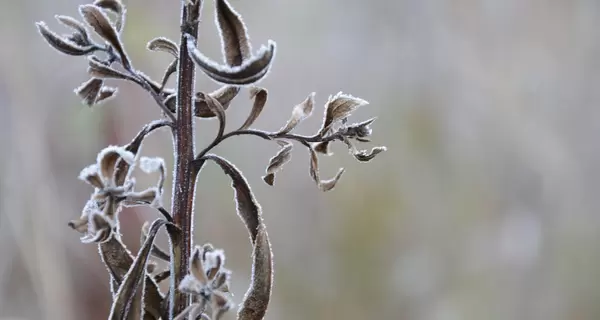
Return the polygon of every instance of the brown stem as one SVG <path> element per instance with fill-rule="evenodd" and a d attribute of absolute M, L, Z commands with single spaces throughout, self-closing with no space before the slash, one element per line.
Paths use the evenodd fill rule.
<path fill-rule="evenodd" d="M 172 264 L 171 269 L 169 307 L 169 318 L 171 319 L 186 308 L 190 302 L 188 296 L 182 293 L 178 289 L 180 283 L 187 271 L 191 248 L 192 238 L 191 229 L 192 229 L 194 193 L 197 171 L 193 168 L 194 151 L 193 101 L 195 81 L 195 66 L 188 53 L 186 34 L 197 37 L 201 0 L 182 0 L 181 23 L 181 33 L 179 59 L 177 73 L 177 112 L 175 136 L 175 149 L 176 153 L 172 203 L 173 222 L 182 230 L 179 236 L 172 240 L 171 249 Z"/>

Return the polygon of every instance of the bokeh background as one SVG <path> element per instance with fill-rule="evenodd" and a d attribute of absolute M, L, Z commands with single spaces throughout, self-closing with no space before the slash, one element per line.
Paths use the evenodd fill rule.
<path fill-rule="evenodd" d="M 260 180 L 268 161 L 278 146 L 249 136 L 227 142 L 216 151 L 234 161 L 245 173 L 261 203 L 274 248 L 276 273 L 272 304 L 266 319 L 408 319 L 413 320 L 600 319 L 600 214 L 600 89 L 600 2 L 593 0 L 361 0 L 250 1 L 230 0 L 245 18 L 255 49 L 271 38 L 278 43 L 277 56 L 269 77 L 260 84 L 269 90 L 269 101 L 256 127 L 274 131 L 285 123 L 294 105 L 316 90 L 316 113 L 297 130 L 308 135 L 318 129 L 327 96 L 342 90 L 370 101 L 351 118 L 357 122 L 376 115 L 373 140 L 390 148 L 367 165 L 356 162 L 340 144 L 334 147 L 335 156 L 321 158 L 322 174 L 328 178 L 341 166 L 347 170 L 334 192 L 320 193 L 308 175 L 308 153 L 298 146 L 273 188 Z M 126 144 L 144 124 L 160 115 L 151 98 L 133 84 L 121 83 L 118 98 L 89 110 L 71 91 L 87 78 L 85 60 L 66 56 L 49 48 L 38 35 L 33 22 L 43 20 L 60 33 L 67 31 L 54 20 L 54 14 L 76 15 L 81 0 L 3 1 L 0 7 L 0 319 L 106 319 L 110 303 L 106 269 L 101 265 L 95 245 L 83 245 L 65 223 L 79 214 L 92 189 L 76 178 L 80 170 L 94 161 L 98 150 L 109 144 Z M 214 166 L 207 166 L 199 179 L 196 207 L 196 242 L 211 242 L 227 251 L 227 266 L 233 270 L 234 301 L 240 302 L 249 282 L 251 248 L 245 231 L 235 214 L 229 180 Z M 129 14 L 123 38 L 136 66 L 158 80 L 170 60 L 167 54 L 146 52 L 145 43 L 158 35 L 177 39 L 180 1 L 127 0 Z M 129 209 L 121 214 L 125 242 L 134 253 L 139 247 L 139 226 L 157 215 L 150 209 Z M 206 1 L 199 45 L 209 57 L 219 60 L 219 41 L 213 21 L 213 1 Z M 142 154 L 163 157 L 172 165 L 171 139 L 165 130 L 147 139 Z M 242 92 L 228 112 L 230 127 L 241 124 L 251 108 L 247 92 Z M 217 126 L 213 121 L 197 122 L 198 147 L 210 142 Z M 198 90 L 210 91 L 219 87 L 200 74 L 197 81 Z M 157 178 L 138 173 L 138 183 L 150 185 Z"/>

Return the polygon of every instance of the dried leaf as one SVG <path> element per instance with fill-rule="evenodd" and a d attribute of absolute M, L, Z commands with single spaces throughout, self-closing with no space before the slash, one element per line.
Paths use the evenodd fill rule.
<path fill-rule="evenodd" d="M 125 20 L 125 8 L 121 1 L 115 0 L 98 0 L 93 4 L 99 7 L 113 12 L 117 16 L 117 20 L 115 24 L 116 28 L 119 32 L 122 30 Z"/>
<path fill-rule="evenodd" d="M 82 99 L 82 103 L 86 104 L 86 105 L 90 106 L 94 105 L 94 104 L 97 99 L 104 82 L 102 79 L 92 78 L 87 81 L 73 91 Z"/>
<path fill-rule="evenodd" d="M 170 256 L 165 250 L 161 249 L 158 245 L 154 244 L 153 245 L 151 255 L 164 261 L 170 261 Z M 147 220 L 142 226 L 141 230 L 140 243 L 143 244 L 146 240 L 148 236 L 150 225 L 150 224 Z"/>
<path fill-rule="evenodd" d="M 135 155 L 131 152 L 122 147 L 116 146 L 108 146 L 99 152 L 97 156 L 97 164 L 101 175 L 104 179 L 105 185 L 110 185 L 106 182 L 111 182 L 114 174 L 116 165 L 118 160 L 123 159 L 130 165 L 134 163 L 135 159 Z M 113 186 L 118 186 L 115 184 L 110 184 Z"/>
<path fill-rule="evenodd" d="M 219 129 L 215 141 L 219 139 L 223 136 L 226 125 L 226 118 L 225 109 L 217 99 L 209 95 L 200 92 L 195 96 L 199 99 L 205 101 L 206 105 L 212 113 L 216 115 L 219 121 Z"/>
<path fill-rule="evenodd" d="M 245 295 L 244 299 L 238 312 L 237 320 L 255 320 L 264 318 L 269 303 L 273 280 L 273 261 L 271 247 L 265 225 L 261 223 L 258 229 L 257 235 L 253 251 L 253 260 L 251 280 L 251 284 Z"/>
<path fill-rule="evenodd" d="M 323 141 L 325 142 L 320 142 L 313 145 L 314 150 L 318 153 L 325 154 L 323 155 L 329 156 L 333 154 L 330 150 L 329 147 L 331 141 Z"/>
<path fill-rule="evenodd" d="M 131 304 L 139 284 L 145 275 L 145 269 L 153 243 L 160 227 L 170 223 L 164 220 L 156 219 L 152 224 L 148 233 L 148 237 L 144 243 L 130 268 L 119 287 L 112 305 L 109 319 L 116 320 L 122 319 L 128 315 Z"/>
<path fill-rule="evenodd" d="M 115 29 L 106 15 L 98 6 L 89 4 L 87 5 L 81 5 L 79 9 L 82 16 L 86 21 L 95 31 L 97 33 L 111 45 L 119 55 L 123 67 L 128 70 L 131 69 L 131 64 L 120 39 L 117 30 Z"/>
<path fill-rule="evenodd" d="M 220 31 L 222 50 L 225 63 L 230 66 L 237 66 L 241 65 L 243 61 L 249 59 L 252 54 L 246 27 L 243 22 L 241 17 L 231 6 L 226 0 L 215 0 L 215 10 L 216 24 Z"/>
<path fill-rule="evenodd" d="M 240 87 L 234 86 L 225 85 L 207 95 L 217 100 L 222 105 L 224 110 L 227 110 L 230 105 L 231 101 L 236 97 L 240 90 Z M 205 118 L 211 118 L 216 116 L 210 109 L 207 104 L 205 99 L 203 97 L 204 93 L 198 92 L 194 100 L 195 106 L 195 116 Z"/>
<path fill-rule="evenodd" d="M 318 162 L 318 157 L 316 152 L 311 145 L 309 146 L 310 158 L 310 174 L 313 179 L 321 191 L 329 191 L 333 189 L 341 177 L 345 169 L 341 168 L 335 176 L 331 179 L 321 180 L 319 171 Z"/>
<path fill-rule="evenodd" d="M 265 77 L 269 70 L 273 59 L 275 55 L 276 47 L 275 42 L 268 40 L 268 46 L 262 46 L 256 56 L 254 56 L 244 61 L 240 66 L 230 67 L 225 65 L 221 65 L 211 60 L 203 54 L 197 49 L 193 38 L 188 35 L 187 42 L 188 52 L 194 61 L 203 72 L 210 78 L 219 83 L 234 85 L 247 85 L 255 83 Z"/>
<path fill-rule="evenodd" d="M 36 25 L 40 33 L 44 38 L 52 47 L 61 52 L 68 55 L 76 56 L 80 56 L 89 54 L 95 51 L 97 48 L 93 46 L 81 46 L 69 40 L 58 35 L 50 30 L 44 22 L 37 22 Z"/>
<path fill-rule="evenodd" d="M 99 189 L 103 189 L 105 186 L 99 173 L 97 164 L 93 164 L 85 168 L 80 172 L 79 179 L 83 181 L 85 181 L 94 187 Z"/>
<path fill-rule="evenodd" d="M 318 135 L 324 135 L 331 127 L 336 121 L 342 120 L 346 118 L 353 112 L 360 107 L 368 104 L 368 102 L 362 99 L 358 98 L 340 92 L 335 95 L 330 97 L 326 104 L 325 109 L 325 116 L 323 124 L 321 129 Z"/>
<path fill-rule="evenodd" d="M 315 92 L 312 92 L 303 102 L 294 107 L 291 117 L 283 128 L 279 130 L 278 134 L 286 134 L 290 132 L 301 122 L 312 114 L 314 104 Z"/>
<path fill-rule="evenodd" d="M 169 39 L 163 37 L 159 37 L 151 40 L 147 43 L 147 49 L 151 51 L 158 51 L 170 53 L 174 57 L 177 59 L 179 54 L 179 47 L 176 43 Z"/>
<path fill-rule="evenodd" d="M 357 152 L 353 154 L 356 159 L 361 162 L 367 162 L 371 160 L 377 155 L 387 150 L 387 148 L 383 146 L 381 147 L 375 147 L 369 152 L 366 150 L 362 150 Z"/>
<path fill-rule="evenodd" d="M 127 80 L 139 83 L 139 80 L 129 74 L 122 72 L 111 67 L 103 63 L 94 57 L 88 57 L 88 64 L 89 66 L 87 71 L 92 77 L 105 79 L 109 78 L 110 79 L 120 79 Z"/>
<path fill-rule="evenodd" d="M 112 236 L 111 239 L 99 245 L 99 250 L 101 258 L 108 270 L 112 280 L 111 287 L 114 285 L 113 296 L 115 295 L 125 276 L 133 263 L 133 258 L 131 254 L 120 240 Z M 144 307 L 146 314 L 150 314 L 156 319 L 161 318 L 161 314 L 160 308 L 163 298 L 156 284 L 149 275 L 145 277 Z M 162 315 L 163 319 L 166 318 Z"/>
<path fill-rule="evenodd" d="M 76 34 L 80 34 L 82 42 L 88 45 L 92 45 L 91 44 L 87 30 L 83 24 L 79 21 L 74 18 L 69 16 L 59 15 L 55 15 L 55 18 L 62 24 L 75 30 Z"/>
<path fill-rule="evenodd" d="M 244 223 L 249 233 L 253 243 L 255 242 L 259 225 L 262 219 L 261 214 L 261 208 L 254 196 L 247 181 L 240 171 L 230 162 L 223 158 L 213 154 L 208 154 L 203 157 L 202 160 L 212 160 L 220 166 L 225 173 L 231 177 L 232 181 L 232 187 L 235 192 L 235 200 L 237 207 L 237 212 Z"/>
<path fill-rule="evenodd" d="M 249 115 L 246 120 L 238 130 L 243 130 L 247 129 L 254 123 L 261 113 L 267 101 L 268 94 L 266 89 L 258 87 L 252 87 L 250 90 L 250 98 L 254 100 L 253 106 L 251 111 Z"/>
<path fill-rule="evenodd" d="M 103 86 L 98 94 L 96 99 L 95 104 L 99 104 L 108 101 L 116 96 L 118 89 L 114 87 Z"/>
<path fill-rule="evenodd" d="M 263 179 L 267 184 L 272 186 L 274 182 L 275 174 L 277 172 L 288 162 L 291 160 L 291 153 L 293 146 L 291 143 L 283 141 L 281 145 L 282 147 L 275 156 L 270 159 L 268 167 L 266 169 L 266 176 L 263 177 Z"/>
<path fill-rule="evenodd" d="M 177 70 L 178 59 L 174 59 L 171 63 L 166 69 L 160 84 L 160 88 L 161 92 L 162 90 L 166 85 L 166 84 L 173 73 L 174 74 Z"/>

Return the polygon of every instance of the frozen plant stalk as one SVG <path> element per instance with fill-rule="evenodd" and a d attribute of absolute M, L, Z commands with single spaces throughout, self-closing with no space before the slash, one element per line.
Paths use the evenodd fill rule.
<path fill-rule="evenodd" d="M 331 95 L 325 104 L 323 122 L 319 131 L 311 136 L 293 133 L 296 127 L 313 113 L 315 102 L 314 92 L 292 109 L 290 119 L 276 133 L 251 128 L 267 103 L 267 90 L 256 85 L 270 72 L 276 52 L 275 42 L 271 41 L 254 51 L 250 45 L 246 27 L 241 17 L 226 0 L 215 0 L 216 23 L 220 32 L 223 62 L 219 63 L 206 56 L 195 46 L 203 0 L 181 0 L 180 43 L 159 36 L 147 44 L 148 50 L 166 52 L 174 57 L 159 83 L 135 68 L 121 40 L 121 33 L 125 24 L 126 9 L 120 0 L 96 0 L 93 4 L 80 5 L 79 10 L 83 22 L 68 16 L 56 16 L 58 22 L 71 29 L 72 34 L 58 35 L 43 22 L 37 22 L 38 31 L 52 47 L 67 55 L 87 57 L 89 79 L 74 91 L 89 106 L 100 104 L 116 95 L 118 89 L 105 85 L 108 80 L 121 80 L 133 82 L 150 94 L 160 108 L 162 117 L 145 125 L 128 145 L 110 146 L 99 152 L 95 163 L 82 170 L 79 177 L 94 188 L 79 218 L 71 221 L 69 226 L 82 234 L 82 243 L 95 243 L 109 272 L 113 302 L 108 319 L 218 319 L 233 306 L 229 291 L 230 271 L 224 267 L 225 253 L 209 244 L 192 245 L 193 206 L 195 186 L 198 174 L 206 162 L 215 162 L 231 180 L 238 214 L 248 231 L 253 249 L 251 283 L 238 309 L 237 318 L 243 320 L 263 319 L 269 303 L 273 278 L 273 260 L 267 229 L 262 217 L 261 209 L 242 173 L 228 160 L 209 152 L 223 141 L 234 136 L 251 135 L 279 144 L 280 150 L 269 160 L 263 180 L 270 185 L 274 185 L 276 174 L 291 158 L 294 142 L 306 147 L 309 153 L 310 175 L 320 190 L 327 191 L 333 189 L 343 173 L 343 168 L 330 179 L 320 178 L 318 154 L 330 155 L 329 145 L 337 140 L 343 142 L 358 161 L 367 162 L 386 149 L 377 146 L 370 150 L 359 150 L 356 143 L 369 141 L 373 119 L 348 125 L 348 117 L 358 108 L 367 104 L 365 100 L 341 93 Z M 174 177 L 171 209 L 162 207 L 163 187 L 168 171 L 162 158 L 140 157 L 140 150 L 145 137 L 159 128 L 169 128 L 174 140 Z M 144 225 L 141 231 L 141 248 L 135 256 L 130 254 L 120 239 L 119 214 L 124 206 L 151 206 L 161 214 L 160 218 Z M 252 104 L 247 120 L 235 130 L 226 131 L 226 112 L 241 90 L 248 90 Z M 219 128 L 213 141 L 197 153 L 194 149 L 194 117 L 217 119 Z M 145 173 L 158 175 L 156 186 L 142 190 L 137 188 L 131 171 L 137 164 Z M 223 86 L 211 93 L 193 91 L 196 70 Z M 160 228 L 165 227 L 170 240 L 170 250 L 166 251 L 153 243 Z M 167 279 L 171 282 L 168 293 L 159 291 L 158 283 Z M 169 262 L 169 270 L 157 270 L 155 259 Z M 167 81 L 175 74 L 177 78 L 177 88 L 166 88 Z M 104 41 L 98 44 L 90 38 L 89 31 L 95 32 Z"/>

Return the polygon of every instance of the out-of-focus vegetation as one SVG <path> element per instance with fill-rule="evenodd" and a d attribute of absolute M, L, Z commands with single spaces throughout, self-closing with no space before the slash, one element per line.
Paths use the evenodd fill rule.
<path fill-rule="evenodd" d="M 243 169 L 262 205 L 276 260 L 274 297 L 267 319 L 430 319 L 435 320 L 600 319 L 600 287 L 594 282 L 600 275 L 600 216 L 600 142 L 600 3 L 592 0 L 494 0 L 482 1 L 396 0 L 392 1 L 324 0 L 317 1 L 231 0 L 244 15 L 255 46 L 274 38 L 279 50 L 269 77 L 261 85 L 269 89 L 268 111 L 255 125 L 273 130 L 287 119 L 294 104 L 316 90 L 318 107 L 341 89 L 372 103 L 352 116 L 354 121 L 377 113 L 374 138 L 390 148 L 370 165 L 358 164 L 341 145 L 333 149 L 339 156 L 322 159 L 322 174 L 334 174 L 341 165 L 347 170 L 334 192 L 320 193 L 308 176 L 308 154 L 299 148 L 272 188 L 261 182 L 265 166 L 278 147 L 272 144 L 248 144 L 247 136 L 218 149 Z M 65 224 L 78 215 L 91 190 L 75 178 L 105 144 L 126 144 L 142 125 L 159 114 L 151 98 L 134 85 L 121 84 L 118 98 L 89 111 L 71 91 L 86 79 L 86 63 L 54 52 L 37 34 L 34 21 L 45 20 L 56 31 L 61 27 L 52 18 L 57 13 L 77 16 L 75 0 L 4 1 L 0 7 L 0 149 L 0 319 L 105 319 L 109 308 L 108 277 L 98 258 L 95 245 L 80 245 L 78 235 Z M 228 266 L 234 271 L 232 291 L 239 302 L 249 281 L 250 261 L 247 234 L 235 214 L 229 182 L 215 166 L 203 170 L 196 199 L 203 207 L 196 229 L 197 242 L 210 241 L 228 252 Z M 157 36 L 177 36 L 179 1 L 129 0 L 124 40 L 136 66 L 158 79 L 169 62 L 169 56 L 145 51 L 145 42 Z M 124 240 L 134 252 L 139 247 L 137 230 L 156 214 L 147 208 L 123 212 Z M 219 48 L 211 4 L 205 7 L 199 44 L 208 55 L 218 58 Z M 168 134 L 158 134 L 145 143 L 142 154 L 163 156 L 172 164 Z M 242 122 L 251 105 L 238 98 L 229 111 L 231 124 Z M 208 120 L 197 122 L 198 135 L 209 143 L 217 124 Z M 298 129 L 313 133 L 321 122 L 317 115 Z M 210 91 L 218 86 L 199 75 L 197 87 Z"/>

